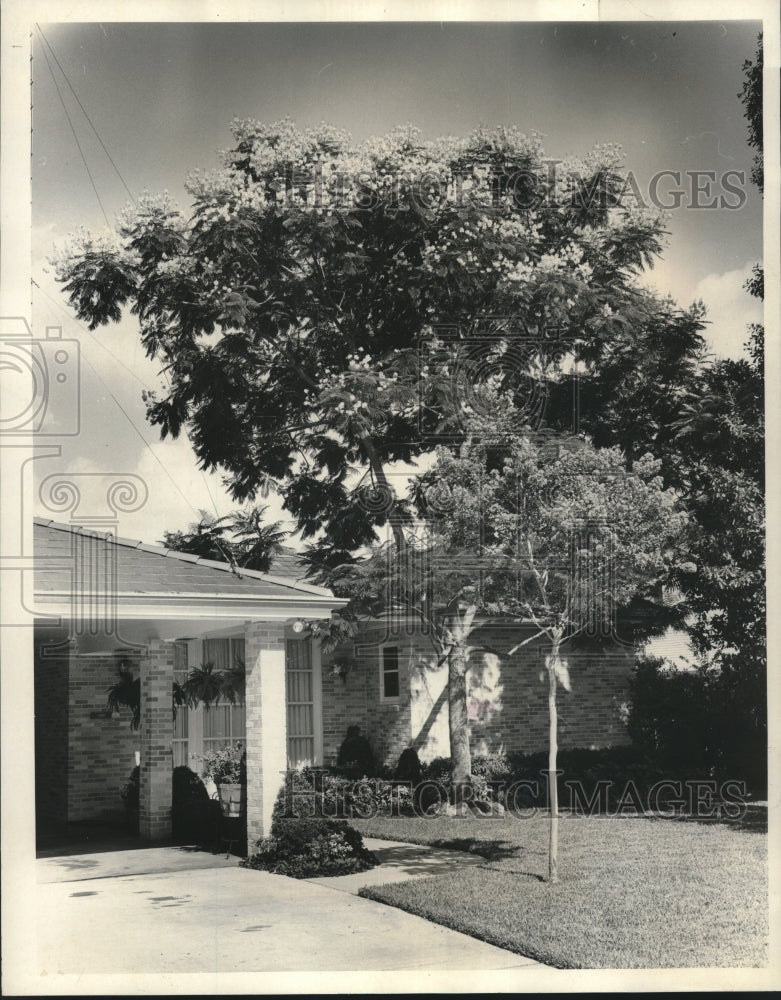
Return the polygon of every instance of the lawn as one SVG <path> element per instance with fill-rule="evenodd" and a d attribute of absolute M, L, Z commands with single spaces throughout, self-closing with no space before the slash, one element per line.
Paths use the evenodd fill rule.
<path fill-rule="evenodd" d="M 485 864 L 434 877 L 363 889 L 361 894 L 553 966 L 563 968 L 758 967 L 768 963 L 767 835 L 718 824 L 690 823 L 639 817 L 563 817 L 560 822 L 559 884 L 547 884 L 547 823 L 544 815 L 526 819 L 509 816 L 489 819 L 465 818 L 350 820 L 362 835 L 460 849 L 483 855 Z"/>

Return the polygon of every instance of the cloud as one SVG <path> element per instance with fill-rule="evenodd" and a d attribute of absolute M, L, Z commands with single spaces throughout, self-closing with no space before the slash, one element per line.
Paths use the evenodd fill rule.
<path fill-rule="evenodd" d="M 709 324 L 703 333 L 714 353 L 724 357 L 737 358 L 746 356 L 744 345 L 748 335 L 747 326 L 752 323 L 761 323 L 763 318 L 762 302 L 748 294 L 743 285 L 751 275 L 753 264 L 747 263 L 742 269 L 707 275 L 694 287 L 692 300 L 702 299 L 706 307 Z"/>

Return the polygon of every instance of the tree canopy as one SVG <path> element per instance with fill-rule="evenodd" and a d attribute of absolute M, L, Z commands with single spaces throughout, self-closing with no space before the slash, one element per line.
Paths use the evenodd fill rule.
<path fill-rule="evenodd" d="M 234 499 L 244 501 L 274 487 L 306 537 L 317 537 L 318 560 L 334 566 L 357 548 L 377 541 L 376 528 L 390 522 L 398 537 L 409 515 L 403 497 L 385 506 L 366 501 L 366 490 L 390 490 L 386 467 L 431 451 L 438 441 L 462 441 L 467 408 L 488 414 L 511 405 L 526 425 L 540 424 L 538 388 L 555 381 L 563 361 L 593 368 L 623 331 L 627 337 L 685 322 L 685 314 L 637 287 L 636 274 L 662 250 L 662 219 L 627 199 L 619 149 L 599 146 L 581 161 L 546 162 L 539 140 L 514 128 L 480 129 L 465 138 L 426 141 L 410 126 L 355 147 L 345 133 L 328 125 L 302 131 L 289 122 L 234 121 L 234 145 L 218 170 L 189 176 L 192 209 L 186 216 L 164 197 L 147 196 L 121 217 L 116 233 L 100 237 L 78 232 L 55 262 L 71 306 L 91 328 L 118 320 L 125 308 L 138 317 L 142 345 L 166 370 L 171 387 L 147 395 L 147 417 L 164 435 L 188 432 L 201 467 L 222 469 Z"/>
<path fill-rule="evenodd" d="M 275 556 L 280 552 L 288 532 L 283 530 L 280 522 L 265 523 L 266 506 L 260 505 L 246 508 L 220 518 L 211 515 L 201 509 L 199 521 L 194 523 L 185 531 L 165 531 L 162 542 L 167 548 L 215 560 L 228 562 L 236 567 L 266 572 L 270 570 Z"/>

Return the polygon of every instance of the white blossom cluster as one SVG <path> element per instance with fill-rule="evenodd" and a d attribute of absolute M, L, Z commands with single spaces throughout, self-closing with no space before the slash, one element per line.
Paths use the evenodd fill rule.
<path fill-rule="evenodd" d="M 410 125 L 397 128 L 384 136 L 373 138 L 356 147 L 351 147 L 349 134 L 324 123 L 312 129 L 298 130 L 289 119 L 267 125 L 247 119 L 234 121 L 233 130 L 239 149 L 223 153 L 223 170 L 191 174 L 188 190 L 201 202 L 202 214 L 210 211 L 223 219 L 244 208 L 259 210 L 282 203 L 326 213 L 339 209 L 370 204 L 373 200 L 398 201 L 401 206 L 413 199 L 432 211 L 464 198 L 487 206 L 493 202 L 492 174 L 497 170 L 510 169 L 513 162 L 536 163 L 541 155 L 538 137 L 528 137 L 516 129 L 478 130 L 466 139 L 445 137 L 423 142 L 420 131 Z M 262 182 L 248 183 L 247 165 Z"/>
<path fill-rule="evenodd" d="M 59 281 L 67 280 L 74 260 L 82 260 L 90 256 L 111 256 L 117 259 L 122 267 L 136 268 L 140 263 L 140 255 L 129 247 L 116 231 L 109 230 L 93 233 L 79 227 L 61 243 L 54 246 L 47 259 Z"/>

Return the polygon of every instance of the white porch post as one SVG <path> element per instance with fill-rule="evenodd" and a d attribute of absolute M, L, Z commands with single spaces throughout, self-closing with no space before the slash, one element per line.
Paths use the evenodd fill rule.
<path fill-rule="evenodd" d="M 245 634 L 246 682 L 247 820 L 248 851 L 252 855 L 256 841 L 270 832 L 271 818 L 276 797 L 283 783 L 287 762 L 287 733 L 285 687 L 285 622 L 247 622 Z"/>
<path fill-rule="evenodd" d="M 141 660 L 140 778 L 139 824 L 141 837 L 148 840 L 164 839 L 171 836 L 172 780 L 172 752 L 173 722 L 172 713 L 173 645 L 159 640 L 151 640 Z"/>

